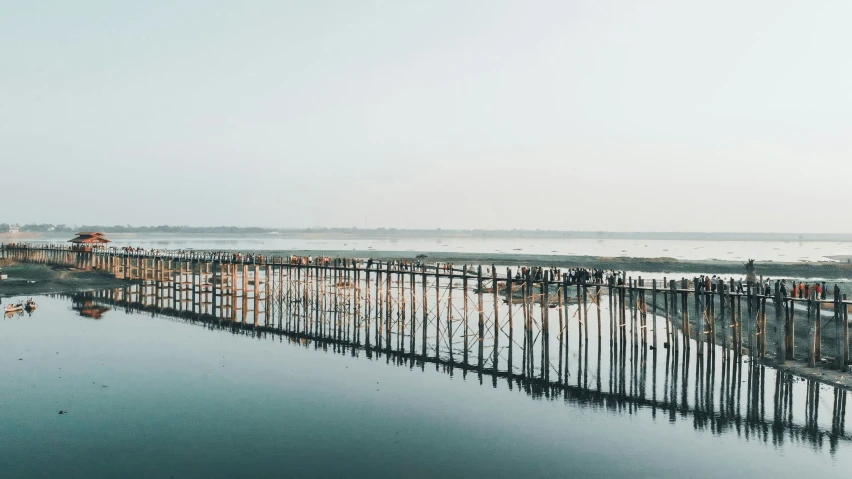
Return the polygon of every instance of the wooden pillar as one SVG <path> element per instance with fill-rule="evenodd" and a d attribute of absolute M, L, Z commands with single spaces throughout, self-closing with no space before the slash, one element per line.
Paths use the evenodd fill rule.
<path fill-rule="evenodd" d="M 754 309 L 753 288 L 753 283 L 748 281 L 746 295 L 747 293 L 747 318 L 749 323 L 748 326 L 748 348 L 750 357 L 754 357 L 755 353 L 754 346 L 755 348 L 754 329 Z"/>
<path fill-rule="evenodd" d="M 370 270 L 368 266 L 365 270 L 365 301 L 366 311 L 364 325 L 364 331 L 366 344 L 369 349 L 370 343 L 370 320 L 372 316 L 372 306 L 371 289 Z"/>
<path fill-rule="evenodd" d="M 514 342 L 513 325 L 513 276 L 510 268 L 507 268 L 507 283 L 506 290 L 508 309 L 509 338 L 508 343 L 509 350 L 508 353 L 508 362 L 507 369 L 510 377 L 513 371 L 512 365 L 513 355 L 512 356 Z"/>
<path fill-rule="evenodd" d="M 742 351 L 742 312 L 741 308 L 742 298 L 742 291 L 736 291 L 736 308 L 733 303 L 734 297 L 732 297 L 731 309 L 732 319 L 732 323 L 735 324 L 734 331 L 735 339 L 734 339 L 736 355 L 741 357 Z M 735 291 L 735 284 L 732 278 L 730 285 L 732 292 Z"/>
<path fill-rule="evenodd" d="M 549 380 L 549 364 L 549 282 L 549 271 L 544 271 L 542 282 L 541 310 L 542 346 L 542 358 L 541 362 L 542 366 L 542 379 Z"/>
<path fill-rule="evenodd" d="M 761 333 L 762 337 L 761 344 L 761 358 L 765 357 L 768 346 L 768 342 L 769 336 L 767 324 L 767 295 L 764 289 L 764 293 L 761 299 L 761 309 L 762 313 L 761 320 Z"/>
<path fill-rule="evenodd" d="M 435 306 L 435 331 L 436 335 L 435 340 L 435 357 L 439 359 L 440 343 L 440 327 L 441 319 L 440 310 L 441 312 L 440 303 L 441 299 L 440 284 L 440 270 L 436 266 L 435 275 L 435 289 L 436 293 Z"/>
<path fill-rule="evenodd" d="M 478 368 L 481 370 L 483 366 L 484 344 L 484 314 L 483 291 L 483 285 L 482 268 L 480 264 L 477 271 L 478 321 Z"/>
<path fill-rule="evenodd" d="M 786 357 L 785 346 L 785 323 L 783 319 L 782 298 L 781 290 L 779 281 L 776 281 L 775 286 L 775 295 L 774 299 L 775 311 L 775 328 L 776 364 L 780 365 L 784 365 Z"/>
<path fill-rule="evenodd" d="M 841 304 L 841 310 L 842 314 L 841 317 L 843 324 L 843 361 L 841 370 L 845 372 L 848 371 L 849 357 L 849 325 L 848 314 L 847 295 L 843 293 Z M 839 292 L 839 288 L 836 288 L 836 292 Z M 844 394 L 844 402 L 845 400 L 845 392 Z"/>
<path fill-rule="evenodd" d="M 384 317 L 382 306 L 384 303 L 382 300 L 382 282 L 382 268 L 380 264 L 376 266 L 376 314 L 374 319 L 376 328 L 376 345 L 380 348 L 382 347 L 381 318 Z"/>
<path fill-rule="evenodd" d="M 669 283 L 665 277 L 663 283 L 663 293 L 665 321 L 666 333 L 665 341 L 664 342 L 664 346 L 670 346 L 669 342 L 671 341 L 671 329 L 670 324 L 671 320 L 670 315 L 670 292 L 673 288 L 673 282 Z"/>
<path fill-rule="evenodd" d="M 845 329 L 841 323 L 844 322 L 844 316 L 842 310 L 842 300 L 837 290 L 839 289 L 835 286 L 833 297 L 833 302 L 835 333 L 835 367 L 839 370 L 843 371 L 845 364 L 845 347 L 844 336 L 841 332 L 841 328 Z"/>
<path fill-rule="evenodd" d="M 493 302 L 494 339 L 493 340 L 493 368 L 496 373 L 498 367 L 498 361 L 500 326 L 499 319 L 499 301 L 497 275 L 495 265 L 492 264 L 491 268 L 492 274 Z"/>
<path fill-rule="evenodd" d="M 809 340 L 808 363 L 809 367 L 814 367 L 819 359 L 817 351 L 818 349 L 817 345 L 818 339 L 816 321 L 814 317 L 814 299 L 815 293 L 811 292 L 808 298 L 807 302 L 809 333 Z"/>
<path fill-rule="evenodd" d="M 417 305 L 416 288 L 416 275 L 412 267 L 408 274 L 410 283 L 410 315 L 411 319 L 410 332 L 410 350 L 412 357 L 412 367 L 413 365 L 413 357 L 415 352 L 416 342 L 416 309 Z"/>
<path fill-rule="evenodd" d="M 582 305 L 582 297 L 581 286 L 579 281 L 577 281 L 576 288 L 576 294 L 578 314 L 578 325 L 582 325 L 585 339 L 588 340 L 588 328 Z"/>
<path fill-rule="evenodd" d="M 598 339 L 599 357 L 600 355 L 600 345 L 602 333 L 601 307 L 600 301 L 601 289 L 601 285 L 596 283 L 595 290 L 595 302 L 597 310 L 597 319 Z"/>
<path fill-rule="evenodd" d="M 686 279 L 682 277 L 681 284 L 681 298 L 682 306 L 681 304 L 682 318 L 682 327 L 685 343 L 688 348 L 690 334 L 691 332 L 689 317 L 688 298 L 688 283 Z"/>
<path fill-rule="evenodd" d="M 655 347 L 654 350 L 656 355 L 656 346 L 657 342 L 656 333 L 656 326 L 657 304 L 657 284 L 656 279 L 652 279 L 652 308 L 651 321 L 653 325 L 652 331 L 652 335 L 653 343 Z"/>
<path fill-rule="evenodd" d="M 421 343 L 422 355 L 425 363 L 426 354 L 427 340 L 428 310 L 427 291 L 427 278 L 425 264 L 421 272 L 422 303 L 422 323 L 421 330 L 422 338 Z"/>
<path fill-rule="evenodd" d="M 703 297 L 701 293 L 701 289 L 703 285 L 699 285 L 699 278 L 694 278 L 693 282 L 695 299 L 696 329 L 696 341 L 698 346 L 698 350 L 697 352 L 699 356 L 703 356 L 703 346 L 705 335 L 704 308 L 702 307 Z"/>
<path fill-rule="evenodd" d="M 786 346 L 786 359 L 790 360 L 794 360 L 795 348 L 795 293 L 789 298 L 787 311 L 788 310 L 787 328 L 786 335 L 787 333 Z"/>
<path fill-rule="evenodd" d="M 726 313 L 727 299 L 726 284 L 720 277 L 717 283 L 717 291 L 719 298 L 720 313 L 719 318 L 721 318 L 722 338 L 722 345 L 724 350 L 728 350 L 728 328 L 726 324 L 727 317 Z M 724 356 L 727 357 L 727 352 Z"/>
<path fill-rule="evenodd" d="M 563 382 L 567 380 L 568 362 L 570 341 L 569 343 L 570 319 L 568 301 L 569 296 L 568 287 L 569 287 L 567 274 L 563 274 L 561 281 L 562 285 L 561 298 L 561 313 L 565 319 L 564 329 L 561 332 L 565 350 L 564 355 L 565 373 L 559 380 Z M 616 329 L 614 317 L 610 309 L 611 320 L 610 318 L 611 330 L 611 336 Z M 610 285 L 610 299 L 612 299 L 612 285 Z M 615 340 L 615 336 L 613 336 L 613 340 Z"/>
<path fill-rule="evenodd" d="M 447 333 L 449 354 L 451 364 L 453 361 L 453 323 L 452 325 L 453 317 L 453 313 L 452 309 L 453 305 L 453 270 L 450 269 L 448 285 L 447 304 Z"/>
<path fill-rule="evenodd" d="M 463 265 L 463 279 L 462 277 L 463 284 L 462 288 L 463 290 L 463 323 L 464 327 L 463 340 L 463 361 L 466 366 L 468 364 L 469 350 L 469 317 L 468 284 L 468 269 L 467 265 Z"/>
<path fill-rule="evenodd" d="M 816 357 L 816 361 L 819 362 L 822 360 L 821 349 L 822 333 L 821 326 L 821 304 L 818 296 L 817 296 L 815 292 L 813 294 L 814 299 L 815 313 L 816 339 Z"/>

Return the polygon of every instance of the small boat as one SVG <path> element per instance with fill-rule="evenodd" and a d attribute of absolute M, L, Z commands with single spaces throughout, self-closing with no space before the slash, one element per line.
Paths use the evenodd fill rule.
<path fill-rule="evenodd" d="M 36 309 L 37 305 L 36 304 L 32 299 L 28 299 L 26 303 L 24 308 L 28 311 L 32 311 Z"/>
<path fill-rule="evenodd" d="M 5 312 L 8 313 L 13 313 L 23 311 L 24 307 L 24 305 L 20 303 L 16 304 L 9 304 L 5 306 Z"/>

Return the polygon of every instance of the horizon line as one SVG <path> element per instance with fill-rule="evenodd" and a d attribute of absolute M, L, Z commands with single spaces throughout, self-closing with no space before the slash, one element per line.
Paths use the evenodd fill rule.
<path fill-rule="evenodd" d="M 263 226 L 207 225 L 202 226 L 169 224 L 151 225 L 141 225 L 75 224 L 71 225 L 47 223 L 28 223 L 24 224 L 6 223 L 0 223 L 17 226 L 21 228 L 36 226 L 62 227 L 70 229 L 76 229 L 96 226 L 106 230 L 113 229 L 147 229 L 166 228 L 211 229 L 261 230 L 265 232 L 347 231 L 380 232 L 386 231 L 403 232 L 471 232 L 494 233 L 555 233 L 559 234 L 610 235 L 732 235 L 757 236 L 761 235 L 812 236 L 852 236 L 852 231 L 839 233 L 835 232 L 776 232 L 736 231 L 648 231 L 608 230 L 582 230 L 513 228 L 509 229 L 483 228 L 445 228 L 437 227 L 427 228 L 371 227 L 367 228 L 354 226 L 349 227 L 333 226 L 291 227 Z M 28 231 L 32 232 L 53 232 L 51 231 Z"/>

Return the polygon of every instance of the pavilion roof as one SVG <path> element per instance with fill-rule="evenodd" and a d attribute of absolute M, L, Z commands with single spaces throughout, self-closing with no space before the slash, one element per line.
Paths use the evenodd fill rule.
<path fill-rule="evenodd" d="M 79 232 L 77 237 L 68 241 L 76 244 L 100 244 L 112 242 L 104 236 L 103 237 L 104 233 L 96 232 Z"/>

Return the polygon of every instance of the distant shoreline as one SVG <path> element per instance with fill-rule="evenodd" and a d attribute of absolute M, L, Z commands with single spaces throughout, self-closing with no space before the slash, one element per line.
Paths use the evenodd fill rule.
<path fill-rule="evenodd" d="M 540 230 L 513 230 L 409 229 L 379 228 L 375 229 L 341 228 L 317 228 L 289 229 L 234 227 L 125 227 L 85 226 L 73 230 L 51 231 L 23 231 L 16 235 L 0 232 L 0 240 L 37 237 L 52 238 L 70 238 L 78 231 L 100 231 L 116 237 L 134 237 L 138 236 L 161 237 L 188 236 L 249 237 L 342 239 L 451 238 L 492 239 L 626 240 L 663 241 L 719 241 L 776 242 L 852 242 L 852 233 L 818 233 L 814 234 L 798 233 L 741 233 L 719 232 L 611 232 Z"/>

